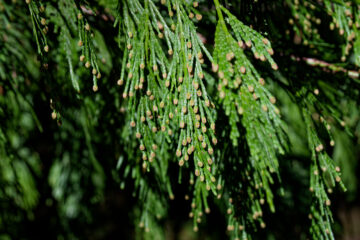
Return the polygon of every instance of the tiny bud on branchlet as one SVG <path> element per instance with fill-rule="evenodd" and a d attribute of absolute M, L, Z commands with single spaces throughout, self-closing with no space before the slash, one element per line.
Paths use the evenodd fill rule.
<path fill-rule="evenodd" d="M 278 70 L 278 68 L 277 64 L 273 63 L 275 64 L 272 64 L 273 71 L 274 70 Z"/>
<path fill-rule="evenodd" d="M 232 213 L 232 209 L 230 208 L 228 209 L 227 210 L 227 214 L 231 214 Z"/>
<path fill-rule="evenodd" d="M 192 44 L 189 40 L 189 42 L 187 42 L 187 46 L 189 49 L 192 48 Z"/>
<path fill-rule="evenodd" d="M 158 20 L 157 25 L 159 29 L 159 30 L 163 30 L 164 29 L 164 25 L 159 21 Z"/>
<path fill-rule="evenodd" d="M 240 67 L 240 72 L 243 74 L 245 74 L 246 70 L 247 69 L 243 66 Z"/>
<path fill-rule="evenodd" d="M 234 57 L 235 56 L 233 52 L 230 52 L 226 54 L 226 59 L 229 61 L 231 61 Z"/>
<path fill-rule="evenodd" d="M 271 55 L 275 54 L 274 53 L 273 49 L 272 48 L 268 48 L 270 49 L 267 49 L 267 52 Z"/>
<path fill-rule="evenodd" d="M 212 63 L 212 70 L 213 72 L 217 72 L 219 68 L 219 65 L 214 63 Z"/>
<path fill-rule="evenodd" d="M 119 86 L 123 85 L 123 81 L 124 80 L 120 79 L 117 81 L 117 83 Z"/>
<path fill-rule="evenodd" d="M 135 121 L 131 121 L 130 124 L 131 127 L 135 127 L 136 125 Z"/>
<path fill-rule="evenodd" d="M 323 146 L 321 143 L 320 146 L 319 144 L 316 148 L 317 153 L 318 152 L 322 151 L 324 147 Z"/>
<path fill-rule="evenodd" d="M 267 112 L 268 111 L 268 107 L 266 105 L 262 105 L 262 107 L 263 111 Z"/>
<path fill-rule="evenodd" d="M 272 104 L 275 104 L 276 102 L 276 98 L 272 96 L 271 95 L 270 99 L 269 99 Z"/>
<path fill-rule="evenodd" d="M 203 182 L 204 182 L 205 178 L 204 175 L 200 175 L 200 181 Z"/>
<path fill-rule="evenodd" d="M 254 92 L 254 88 L 251 84 L 250 86 L 249 84 L 248 89 L 250 93 Z"/>

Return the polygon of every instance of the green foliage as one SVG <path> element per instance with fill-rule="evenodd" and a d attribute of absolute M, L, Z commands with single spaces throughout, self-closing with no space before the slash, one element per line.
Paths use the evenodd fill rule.
<path fill-rule="evenodd" d="M 173 201 L 185 197 L 194 232 L 200 231 L 211 222 L 210 208 L 220 212 L 222 217 L 218 222 L 225 222 L 229 239 L 273 238 L 271 218 L 283 210 L 286 204 L 303 203 L 297 211 L 308 217 L 309 231 L 302 226 L 302 235 L 315 239 L 334 239 L 337 233 L 331 229 L 337 218 L 332 212 L 331 193 L 349 190 L 348 199 L 355 199 L 357 187 L 355 169 L 359 144 L 360 125 L 359 116 L 359 76 L 358 69 L 360 58 L 359 27 L 359 4 L 349 1 L 271 1 L 267 2 L 233 1 L 148 0 L 56 1 L 27 0 L 23 2 L 0 0 L 0 209 L 0 237 L 23 238 L 15 226 L 23 222 L 37 220 L 37 207 L 54 208 L 58 230 L 53 236 L 68 239 L 86 238 L 84 234 L 74 231 L 73 223 L 89 225 L 96 221 L 95 208 L 107 201 L 109 189 L 115 184 L 116 192 L 131 191 L 134 203 L 126 209 L 131 213 L 133 239 L 165 239 L 164 226 L 172 214 Z M 302 197 L 292 193 L 296 187 L 288 184 L 292 170 L 297 183 L 310 191 Z M 297 167 L 288 169 L 289 162 Z"/>

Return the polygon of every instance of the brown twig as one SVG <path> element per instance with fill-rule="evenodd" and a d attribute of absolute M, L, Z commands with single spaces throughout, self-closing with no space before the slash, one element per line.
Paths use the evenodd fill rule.
<path fill-rule="evenodd" d="M 293 55 L 291 55 L 291 59 L 299 62 L 302 61 L 311 66 L 320 67 L 326 72 L 330 72 L 332 71 L 333 73 L 342 72 L 346 74 L 348 74 L 349 77 L 354 78 L 359 78 L 359 71 L 353 70 L 349 70 L 340 66 L 338 66 L 332 63 L 329 63 L 325 61 L 313 58 L 303 57 L 297 57 Z"/>

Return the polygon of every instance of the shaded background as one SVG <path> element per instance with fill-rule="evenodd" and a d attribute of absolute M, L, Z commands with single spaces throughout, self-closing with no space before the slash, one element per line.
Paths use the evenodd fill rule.
<path fill-rule="evenodd" d="M 134 220 L 137 211 L 141 211 L 136 204 L 137 199 L 133 193 L 133 183 L 130 178 L 124 182 L 116 167 L 119 157 L 128 158 L 124 150 L 128 141 L 122 137 L 126 130 L 124 116 L 120 108 L 119 94 L 114 87 L 119 71 L 121 51 L 114 38 L 118 31 L 112 27 L 111 17 L 106 21 L 100 16 L 88 16 L 92 26 L 101 33 L 100 55 L 103 63 L 104 75 L 98 94 L 93 95 L 89 73 L 79 66 L 75 66 L 77 74 L 84 80 L 81 97 L 74 95 L 66 66 L 66 54 L 61 50 L 52 52 L 44 59 L 38 57 L 26 8 L 19 2 L 3 1 L 3 5 L 11 8 L 11 15 L 3 9 L 0 15 L 12 20 L 0 22 L 0 56 L 8 63 L 1 66 L 6 70 L 0 82 L 0 115 L 1 137 L 6 136 L 7 141 L 1 142 L 0 215 L 0 239 L 135 239 L 137 235 Z M 308 218 L 311 200 L 308 185 L 310 160 L 303 123 L 296 106 L 278 85 L 277 78 L 269 73 L 264 73 L 275 80 L 268 85 L 276 95 L 285 120 L 289 125 L 288 134 L 293 147 L 280 159 L 283 193 L 275 192 L 276 213 L 264 212 L 264 218 L 267 225 L 266 230 L 259 230 L 253 239 L 306 239 L 310 225 Z M 332 79 L 340 82 L 345 76 L 341 73 L 331 73 L 317 69 L 302 62 L 289 61 L 289 55 L 311 57 L 319 56 L 306 46 L 301 44 L 302 37 L 293 31 L 287 20 L 292 17 L 287 6 L 280 1 L 269 2 L 261 1 L 254 5 L 251 0 L 231 5 L 225 1 L 225 5 L 241 20 L 267 36 L 271 41 L 276 53 L 275 58 L 283 76 L 301 84 L 310 79 Z M 360 239 L 360 199 L 358 182 L 360 150 L 359 99 L 352 102 L 345 99 L 340 104 L 349 117 L 346 121 L 353 135 L 349 136 L 340 129 L 334 129 L 335 147 L 331 154 L 343 172 L 343 180 L 349 191 L 342 193 L 335 188 L 331 198 L 336 239 L 353 240 Z M 211 212 L 200 226 L 199 233 L 192 232 L 192 220 L 189 220 L 190 203 L 183 198 L 189 187 L 183 183 L 174 188 L 175 199 L 169 202 L 167 219 L 162 220 L 167 239 L 226 239 L 226 219 L 214 203 L 210 202 Z M 215 15 L 212 4 L 203 2 L 204 20 L 198 25 L 199 32 L 210 49 L 213 41 Z M 334 46 L 334 53 L 341 39 L 324 24 L 319 27 L 328 42 Z M 112 17 L 114 12 L 103 6 L 117 5 L 115 1 L 92 1 L 95 10 Z M 63 116 L 59 123 L 51 119 L 51 100 Z M 74 62 L 78 59 L 79 53 L 75 41 L 71 43 Z M 178 166 L 170 166 L 169 176 L 178 177 Z M 54 46 L 61 45 L 55 34 L 48 34 Z M 325 50 L 322 56 L 330 61 L 341 56 L 328 55 Z M 20 57 L 9 50 L 10 46 L 21 51 Z M 254 63 L 261 69 L 266 69 L 261 63 Z M 280 184 L 275 184 L 274 189 L 280 189 Z M 54 31 L 50 22 L 50 32 Z"/>

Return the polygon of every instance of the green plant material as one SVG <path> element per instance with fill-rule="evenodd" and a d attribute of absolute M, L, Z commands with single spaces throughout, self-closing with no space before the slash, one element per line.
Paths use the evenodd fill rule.
<path fill-rule="evenodd" d="M 99 239 L 109 238 L 104 229 L 85 232 L 75 230 L 99 221 L 101 211 L 115 193 L 132 193 L 127 208 L 134 230 L 129 234 L 137 239 L 166 239 L 173 206 L 183 197 L 194 232 L 202 231 L 212 220 L 212 208 L 222 216 L 215 223 L 224 222 L 229 239 L 275 238 L 283 233 L 272 232 L 276 223 L 287 224 L 287 219 L 275 219 L 288 206 L 308 217 L 309 232 L 299 223 L 287 231 L 302 229 L 299 235 L 315 239 L 335 239 L 337 232 L 333 230 L 332 194 L 339 190 L 350 199 L 355 196 L 357 185 L 355 172 L 360 130 L 359 111 L 360 84 L 358 70 L 360 60 L 359 23 L 359 4 L 355 1 L 234 1 L 127 0 L 77 1 L 70 0 L 52 1 L 27 0 L 23 2 L 0 0 L 0 224 L 0 238 L 23 239 L 21 223 L 37 221 L 40 210 L 53 214 L 48 224 L 57 226 L 52 238 L 65 239 L 81 239 L 96 231 Z M 297 186 L 306 186 L 309 195 L 295 194 Z"/>

